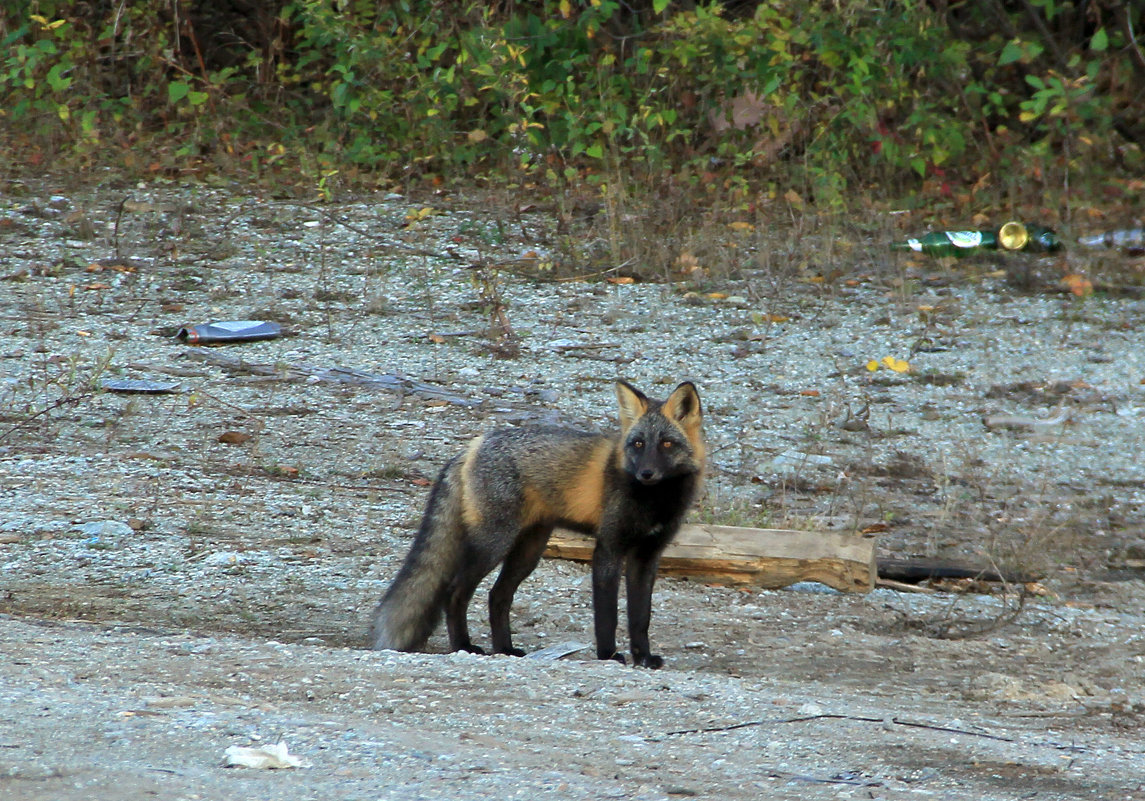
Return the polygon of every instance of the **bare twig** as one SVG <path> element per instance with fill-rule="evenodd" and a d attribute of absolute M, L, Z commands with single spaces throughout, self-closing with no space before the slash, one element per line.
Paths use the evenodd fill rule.
<path fill-rule="evenodd" d="M 1145 72 L 1145 52 L 1143 52 L 1141 44 L 1137 40 L 1135 32 L 1133 28 L 1133 21 L 1130 12 L 1130 4 L 1123 4 L 1118 8 L 1117 12 L 1129 43 L 1129 48 L 1134 57 L 1138 72 Z"/>
<path fill-rule="evenodd" d="M 131 199 L 131 195 L 126 195 L 121 201 L 117 209 L 115 221 L 113 229 L 113 239 L 116 259 L 121 261 L 122 255 L 120 245 L 119 230 L 121 219 L 126 205 Z"/>
<path fill-rule="evenodd" d="M 1016 605 L 992 619 L 976 624 L 960 623 L 949 617 L 942 620 L 929 621 L 926 625 L 927 632 L 936 639 L 949 640 L 969 639 L 991 633 L 1014 621 L 1023 611 L 1028 594 L 1024 587 L 1017 593 L 1018 600 Z"/>
<path fill-rule="evenodd" d="M 819 720 L 841 720 L 859 722 L 896 725 L 911 728 L 916 728 L 1011 743 L 1016 743 L 1020 741 L 1011 737 L 923 722 L 906 720 L 895 717 L 885 718 L 825 713 L 774 720 L 757 720 L 715 727 L 706 727 L 666 732 L 664 736 L 675 736 L 695 734 L 726 732 L 742 728 L 775 724 L 782 724 L 808 722 Z M 1030 742 L 1022 740 L 1025 744 L 1076 752 L 1087 751 L 1083 747 L 1052 742 Z"/>
<path fill-rule="evenodd" d="M 74 395 L 70 395 L 59 399 L 45 408 L 26 417 L 7 430 L 0 434 L 0 441 L 2 441 L 17 431 L 25 427 L 38 418 L 65 406 L 75 404 L 94 397 L 96 391 L 89 391 Z"/>

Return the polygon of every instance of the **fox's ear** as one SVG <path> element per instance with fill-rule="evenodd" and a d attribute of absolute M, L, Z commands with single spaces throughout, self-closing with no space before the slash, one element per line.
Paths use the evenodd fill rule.
<path fill-rule="evenodd" d="M 663 409 L 664 414 L 682 424 L 698 423 L 701 418 L 702 414 L 701 404 L 698 392 L 694 384 L 690 382 L 682 382 L 664 402 Z"/>
<path fill-rule="evenodd" d="M 643 393 L 624 381 L 616 381 L 616 392 L 619 408 L 621 429 L 627 431 L 635 422 L 641 416 L 648 410 L 648 399 Z"/>

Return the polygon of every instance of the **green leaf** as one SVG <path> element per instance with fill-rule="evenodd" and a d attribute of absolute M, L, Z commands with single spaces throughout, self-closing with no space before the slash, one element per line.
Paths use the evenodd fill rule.
<path fill-rule="evenodd" d="M 670 0 L 653 0 L 653 9 L 655 14 L 659 14 L 663 12 L 668 6 L 670 4 Z"/>
<path fill-rule="evenodd" d="M 66 77 L 62 74 L 63 68 L 61 64 L 56 64 L 51 68 L 46 77 L 51 89 L 56 92 L 64 90 L 71 84 L 72 80 L 70 77 Z"/>
<path fill-rule="evenodd" d="M 603 159 L 603 150 L 601 144 L 594 144 L 585 149 L 586 156 L 596 159 Z"/>
<path fill-rule="evenodd" d="M 187 96 L 190 91 L 190 86 L 186 82 L 174 81 L 168 85 L 168 92 L 169 102 L 173 104 L 178 102 Z"/>
<path fill-rule="evenodd" d="M 1024 51 L 1019 40 L 1015 39 L 1007 43 L 1003 49 L 998 62 L 999 67 L 1019 61 L 1024 56 Z"/>
<path fill-rule="evenodd" d="M 1090 43 L 1090 49 L 1096 52 L 1103 52 L 1107 50 L 1108 46 L 1108 36 L 1103 26 L 1097 30 L 1093 36 Z"/>

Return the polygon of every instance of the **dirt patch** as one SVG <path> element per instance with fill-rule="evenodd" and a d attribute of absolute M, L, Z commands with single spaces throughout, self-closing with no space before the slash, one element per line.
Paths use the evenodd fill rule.
<path fill-rule="evenodd" d="M 318 208 L 198 188 L 150 187 L 61 194 L 27 186 L 5 206 L 0 405 L 0 630 L 4 666 L 0 782 L 13 798 L 192 797 L 608 797 L 835 798 L 840 797 L 1145 798 L 1141 774 L 1145 521 L 1145 334 L 1128 324 L 1145 311 L 1139 299 L 1015 293 L 990 266 L 971 271 L 897 263 L 847 270 L 833 286 L 750 270 L 711 296 L 707 288 L 536 280 L 551 228 L 540 216 L 506 228 L 493 209 L 444 208 L 410 222 L 405 198 L 387 197 Z M 732 524 L 814 527 L 874 534 L 882 556 L 946 556 L 1042 574 L 1048 595 L 838 594 L 810 586 L 760 593 L 664 579 L 654 598 L 653 643 L 668 665 L 655 674 L 571 657 L 560 662 L 364 652 L 365 620 L 406 550 L 436 469 L 471 436 L 494 426 L 541 420 L 610 428 L 614 415 L 611 382 L 620 376 L 655 395 L 690 377 L 704 399 L 712 471 L 695 518 Z M 523 585 L 513 615 L 516 643 L 530 652 L 564 641 L 590 642 L 590 588 L 584 567 L 549 560 Z M 285 337 L 213 350 L 231 360 L 203 360 L 171 335 L 187 323 L 268 318 L 285 324 Z M 311 766 L 271 774 L 219 767 L 226 747 L 283 740 Z M 102 392 L 104 379 L 159 379 L 180 384 L 172 395 Z M 471 624 L 479 642 L 488 632 L 477 603 Z M 988 427 L 991 414 L 1032 421 Z M 909 373 L 885 367 L 884 357 L 911 362 Z"/>

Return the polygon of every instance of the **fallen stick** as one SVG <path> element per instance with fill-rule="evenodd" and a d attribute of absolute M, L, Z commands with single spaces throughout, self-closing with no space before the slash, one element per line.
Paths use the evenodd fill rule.
<path fill-rule="evenodd" d="M 750 528 L 709 525 L 685 525 L 664 552 L 660 562 L 660 574 L 694 578 L 713 583 L 751 586 L 774 589 L 803 581 L 815 581 L 845 592 L 869 592 L 874 586 L 876 575 L 873 540 L 834 533 Z M 545 556 L 581 561 L 591 561 L 594 542 L 591 538 L 558 528 L 550 540 Z"/>
<path fill-rule="evenodd" d="M 482 401 L 465 397 L 436 386 L 395 374 L 375 374 L 351 368 L 337 366 L 326 368 L 302 364 L 292 364 L 281 366 L 248 362 L 241 358 L 212 349 L 198 348 L 188 348 L 182 353 L 187 357 L 207 362 L 231 371 L 261 376 L 305 378 L 318 381 L 353 385 L 387 390 L 397 394 L 400 400 L 407 394 L 467 407 L 481 406 Z"/>
<path fill-rule="evenodd" d="M 882 588 L 894 590 L 900 592 L 922 594 L 937 594 L 938 590 L 925 586 L 887 579 L 880 576 L 877 580 L 876 586 Z"/>

